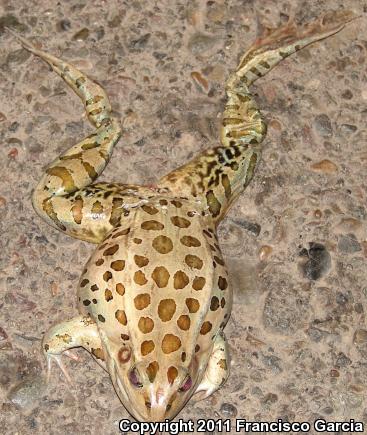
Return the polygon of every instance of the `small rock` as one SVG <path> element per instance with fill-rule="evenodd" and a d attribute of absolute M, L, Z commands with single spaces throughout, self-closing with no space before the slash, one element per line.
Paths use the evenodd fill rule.
<path fill-rule="evenodd" d="M 194 81 L 199 87 L 202 90 L 206 93 L 208 92 L 209 86 L 208 81 L 203 76 L 200 72 L 194 71 L 191 74 L 191 76 Z"/>
<path fill-rule="evenodd" d="M 232 390 L 232 392 L 238 392 L 244 389 L 245 387 L 245 385 L 243 381 L 239 379 L 234 379 L 234 386 Z"/>
<path fill-rule="evenodd" d="M 250 371 L 250 379 L 255 382 L 259 383 L 264 381 L 264 375 L 258 370 L 254 370 Z"/>
<path fill-rule="evenodd" d="M 30 52 L 22 48 L 17 50 L 16 50 L 8 54 L 7 59 L 7 63 L 21 64 L 25 62 L 26 60 L 30 58 L 31 54 Z"/>
<path fill-rule="evenodd" d="M 10 137 L 7 141 L 9 145 L 11 145 L 22 146 L 23 142 L 19 139 L 15 137 Z"/>
<path fill-rule="evenodd" d="M 257 236 L 260 234 L 261 230 L 261 225 L 248 221 L 244 219 L 232 219 L 232 221 L 246 230 Z"/>
<path fill-rule="evenodd" d="M 363 249 L 353 233 L 350 233 L 346 235 L 342 235 L 339 237 L 338 246 L 339 251 L 349 254 L 361 251 Z"/>
<path fill-rule="evenodd" d="M 149 33 L 144 34 L 144 35 L 137 39 L 131 40 L 129 44 L 130 49 L 135 50 L 139 50 L 144 48 L 147 44 L 151 36 L 151 34 Z"/>
<path fill-rule="evenodd" d="M 56 297 L 59 292 L 59 288 L 57 284 L 53 281 L 51 284 L 51 292 L 52 296 Z"/>
<path fill-rule="evenodd" d="M 335 295 L 335 300 L 338 305 L 346 305 L 348 303 L 349 299 L 348 295 L 345 293 L 338 291 L 337 291 Z"/>
<path fill-rule="evenodd" d="M 264 355 L 262 359 L 265 367 L 269 368 L 272 372 L 278 374 L 282 372 L 283 372 L 283 370 L 281 366 L 281 359 L 277 357 L 274 355 Z"/>
<path fill-rule="evenodd" d="M 71 24 L 70 20 L 66 19 L 62 19 L 57 23 L 57 27 L 56 25 L 58 31 L 66 31 L 70 29 L 71 28 Z"/>
<path fill-rule="evenodd" d="M 74 41 L 83 41 L 87 39 L 90 33 L 88 28 L 83 28 L 75 34 L 74 35 L 72 38 Z"/>
<path fill-rule="evenodd" d="M 282 129 L 282 125 L 278 120 L 274 119 L 272 119 L 269 123 L 269 127 L 277 131 L 281 131 Z"/>
<path fill-rule="evenodd" d="M 95 33 L 97 40 L 101 40 L 105 35 L 105 31 L 104 27 L 101 26 L 99 27 L 95 30 Z"/>
<path fill-rule="evenodd" d="M 8 338 L 8 336 L 5 331 L 1 326 L 0 328 L 0 342 L 3 341 L 7 340 Z"/>
<path fill-rule="evenodd" d="M 262 341 L 253 336 L 252 334 L 248 333 L 246 337 L 246 341 L 250 343 L 253 346 L 258 347 L 266 344 Z"/>
<path fill-rule="evenodd" d="M 363 329 L 359 329 L 355 331 L 353 338 L 353 343 L 356 344 L 366 344 L 367 342 L 367 330 Z"/>
<path fill-rule="evenodd" d="M 16 148 L 12 148 L 8 153 L 8 157 L 12 159 L 15 159 L 18 155 L 18 149 Z"/>
<path fill-rule="evenodd" d="M 15 122 L 12 123 L 9 127 L 9 131 L 14 132 L 16 132 L 18 129 L 20 124 L 19 123 L 15 121 Z"/>
<path fill-rule="evenodd" d="M 312 325 L 306 331 L 312 341 L 317 342 L 317 343 L 325 339 L 329 335 L 327 332 L 317 328 L 316 327 Z"/>
<path fill-rule="evenodd" d="M 361 303 L 356 303 L 354 306 L 354 308 L 355 312 L 359 314 L 363 314 L 364 312 L 363 304 Z"/>
<path fill-rule="evenodd" d="M 0 207 L 2 207 L 6 205 L 6 200 L 5 198 L 0 196 Z"/>
<path fill-rule="evenodd" d="M 322 216 L 322 211 L 318 209 L 317 208 L 314 212 L 314 217 L 318 219 L 320 219 Z"/>
<path fill-rule="evenodd" d="M 201 33 L 196 33 L 191 36 L 188 45 L 189 50 L 195 55 L 205 53 L 211 49 L 217 44 L 218 40 L 218 38 Z"/>
<path fill-rule="evenodd" d="M 278 400 L 278 396 L 276 394 L 272 393 L 269 393 L 263 398 L 262 403 L 265 404 L 269 404 L 276 403 Z"/>
<path fill-rule="evenodd" d="M 145 138 L 142 138 L 137 141 L 133 144 L 137 146 L 140 147 L 144 146 L 145 142 Z"/>
<path fill-rule="evenodd" d="M 336 364 L 335 364 L 337 368 L 349 366 L 352 362 L 344 353 L 340 352 L 337 357 Z"/>
<path fill-rule="evenodd" d="M 353 218 L 342 218 L 340 222 L 338 224 L 336 228 L 340 231 L 349 232 L 357 231 L 358 230 L 362 227 L 362 223 L 360 220 Z"/>
<path fill-rule="evenodd" d="M 167 53 L 162 52 L 158 52 L 156 51 L 152 53 L 154 57 L 158 60 L 162 60 L 167 57 Z"/>
<path fill-rule="evenodd" d="M 363 250 L 363 254 L 367 259 L 367 241 L 362 241 L 361 245 Z"/>
<path fill-rule="evenodd" d="M 272 247 L 268 245 L 265 245 L 261 247 L 259 251 L 259 257 L 260 261 L 266 261 L 272 253 L 273 249 Z"/>
<path fill-rule="evenodd" d="M 329 117 L 325 114 L 320 114 L 315 117 L 314 122 L 314 126 L 317 132 L 323 137 L 331 137 L 333 133 L 331 122 Z"/>
<path fill-rule="evenodd" d="M 46 389 L 46 385 L 45 381 L 42 377 L 38 376 L 29 378 L 12 388 L 8 395 L 9 400 L 20 409 L 29 408 L 33 407 L 37 405 L 36 401 L 42 396 Z"/>
<path fill-rule="evenodd" d="M 6 114 L 4 114 L 0 112 L 0 122 L 2 122 L 6 120 L 7 119 L 5 115 Z"/>
<path fill-rule="evenodd" d="M 334 409 L 332 407 L 328 406 L 326 407 L 322 410 L 322 414 L 323 413 L 327 415 L 331 415 L 334 411 Z"/>
<path fill-rule="evenodd" d="M 220 408 L 220 411 L 223 416 L 227 418 L 233 418 L 237 416 L 237 409 L 234 405 L 227 403 L 223 403 Z"/>
<path fill-rule="evenodd" d="M 357 127 L 356 125 L 348 124 L 342 124 L 340 127 L 340 131 L 344 134 L 351 134 L 356 132 L 358 128 Z"/>
<path fill-rule="evenodd" d="M 365 391 L 366 389 L 366 388 L 363 384 L 359 383 L 360 384 L 350 384 L 349 386 L 349 390 L 357 393 L 361 393 Z"/>
<path fill-rule="evenodd" d="M 311 169 L 318 172 L 328 173 L 332 173 L 336 172 L 338 168 L 336 164 L 331 161 L 327 159 L 325 159 L 321 161 L 313 164 L 311 165 Z"/>
<path fill-rule="evenodd" d="M 352 92 L 348 89 L 344 91 L 341 95 L 343 98 L 349 100 L 353 98 L 353 96 Z"/>
<path fill-rule="evenodd" d="M 1 16 L 0 19 L 0 34 L 4 33 L 6 27 L 19 31 L 21 33 L 27 31 L 27 26 L 19 22 L 17 17 L 11 14 L 6 14 L 8 15 Z"/>
<path fill-rule="evenodd" d="M 207 16 L 209 20 L 216 23 L 220 23 L 223 22 L 224 16 L 227 9 L 226 8 L 224 4 L 217 4 L 213 2 L 212 3 L 214 4 L 210 4 L 210 6 L 208 9 Z M 206 3 L 209 5 L 209 2 Z"/>
<path fill-rule="evenodd" d="M 7 341 L 3 342 L 0 342 L 0 350 L 5 351 L 9 350 L 13 350 L 13 346 L 12 346 L 11 342 Z"/>
<path fill-rule="evenodd" d="M 327 273 L 331 266 L 331 257 L 325 246 L 319 243 L 311 242 L 309 245 L 310 247 L 308 251 L 304 249 L 301 250 L 300 255 L 304 257 L 307 256 L 309 260 L 301 266 L 304 276 L 310 280 L 316 280 L 322 277 Z"/>
<path fill-rule="evenodd" d="M 116 15 L 108 22 L 108 26 L 111 28 L 115 28 L 120 26 L 122 21 L 122 17 L 120 15 Z"/>

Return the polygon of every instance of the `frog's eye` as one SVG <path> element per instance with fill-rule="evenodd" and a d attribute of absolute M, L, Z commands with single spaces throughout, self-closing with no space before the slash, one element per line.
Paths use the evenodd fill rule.
<path fill-rule="evenodd" d="M 132 368 L 129 373 L 129 379 L 132 385 L 137 388 L 142 388 L 143 386 L 143 384 L 140 379 L 139 374 L 136 368 Z"/>
<path fill-rule="evenodd" d="M 180 388 L 179 389 L 180 392 L 187 392 L 192 386 L 192 380 L 190 376 L 187 376 L 184 381 Z"/>

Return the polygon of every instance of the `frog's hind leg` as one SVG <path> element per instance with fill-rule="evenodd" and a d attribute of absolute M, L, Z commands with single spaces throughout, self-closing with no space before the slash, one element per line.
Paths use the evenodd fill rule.
<path fill-rule="evenodd" d="M 206 151 L 187 164 L 175 170 L 161 179 L 158 186 L 167 188 L 178 195 L 192 195 L 202 201 L 216 222 L 224 216 L 230 205 L 249 183 L 253 175 L 260 158 L 261 150 L 260 145 L 266 135 L 266 125 L 248 88 L 256 79 L 264 75 L 282 60 L 293 53 L 311 43 L 329 36 L 341 30 L 347 22 L 354 18 L 352 14 L 344 11 L 304 26 L 298 26 L 290 22 L 273 31 L 267 33 L 264 37 L 257 40 L 242 58 L 236 71 L 230 75 L 226 85 L 227 102 L 224 111 L 221 128 L 221 138 L 222 146 Z"/>
<path fill-rule="evenodd" d="M 95 132 L 65 152 L 49 165 L 35 190 L 33 194 L 33 205 L 37 213 L 51 225 L 77 238 L 99 243 L 113 226 L 110 221 L 113 207 L 121 204 L 121 199 L 113 204 L 113 199 L 118 190 L 116 186 L 110 188 L 102 183 L 91 188 L 90 184 L 101 174 L 108 162 L 114 146 L 120 137 L 121 131 L 118 121 L 112 116 L 110 103 L 104 90 L 81 72 L 71 65 L 45 52 L 38 49 L 25 39 L 11 32 L 20 41 L 24 48 L 46 61 L 56 73 L 58 73 L 83 101 L 89 121 L 96 127 Z M 85 210 L 95 214 L 97 218 L 84 218 Z M 97 226 L 98 231 L 94 231 Z"/>

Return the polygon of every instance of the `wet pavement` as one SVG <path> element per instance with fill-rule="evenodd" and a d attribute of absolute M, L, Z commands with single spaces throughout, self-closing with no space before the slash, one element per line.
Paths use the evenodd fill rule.
<path fill-rule="evenodd" d="M 224 102 L 224 82 L 242 54 L 263 28 L 285 22 L 290 15 L 303 24 L 343 5 L 338 0 L 276 2 L 268 0 L 189 1 L 39 1 L 2 0 L 0 4 L 0 129 L 1 145 L 0 228 L 0 426 L 4 434 L 118 434 L 118 420 L 129 416 L 119 402 L 108 376 L 83 349 L 76 351 L 81 362 L 65 361 L 74 379 L 70 387 L 56 368 L 49 386 L 44 383 L 45 366 L 39 342 L 50 325 L 76 315 L 76 284 L 93 246 L 58 233 L 41 220 L 32 209 L 30 197 L 44 167 L 60 153 L 91 131 L 79 100 L 43 62 L 27 53 L 3 28 L 10 27 L 48 51 L 71 62 L 104 86 L 125 131 L 101 180 L 148 184 L 190 158 L 198 151 L 219 144 L 218 125 Z M 367 147 L 366 5 L 361 0 L 348 0 L 348 8 L 363 16 L 338 34 L 304 49 L 286 60 L 251 88 L 269 125 L 261 166 L 251 183 L 219 228 L 220 241 L 230 270 L 236 299 L 226 331 L 232 357 L 230 378 L 219 391 L 206 401 L 188 405 L 180 415 L 184 420 L 203 418 L 310 421 L 320 418 L 333 421 L 352 418 L 367 423 L 367 328 L 365 320 L 367 297 L 366 181 Z"/>

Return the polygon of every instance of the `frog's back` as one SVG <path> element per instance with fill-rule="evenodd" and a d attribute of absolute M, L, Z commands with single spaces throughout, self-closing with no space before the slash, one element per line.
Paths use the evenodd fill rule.
<path fill-rule="evenodd" d="M 195 203 L 185 199 L 157 197 L 131 211 L 128 222 L 112 231 L 92 256 L 80 280 L 79 299 L 81 307 L 92 315 L 99 327 L 114 341 L 128 343 L 137 361 L 145 357 L 148 364 L 160 359 L 180 356 L 182 363 L 195 353 L 208 350 L 211 346 L 212 340 L 227 317 L 231 302 L 227 282 L 227 276 L 213 226 L 209 222 Z"/>

